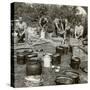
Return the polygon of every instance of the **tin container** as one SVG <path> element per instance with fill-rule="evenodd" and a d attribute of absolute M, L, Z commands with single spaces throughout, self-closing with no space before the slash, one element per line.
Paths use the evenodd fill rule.
<path fill-rule="evenodd" d="M 51 53 L 46 53 L 43 58 L 43 62 L 44 62 L 43 66 L 46 68 L 50 68 L 51 67 L 52 55 Z"/>
<path fill-rule="evenodd" d="M 56 53 L 60 53 L 58 54 L 62 55 L 64 54 L 64 48 L 60 46 L 57 46 L 56 49 Z"/>
<path fill-rule="evenodd" d="M 70 65 L 73 69 L 77 69 L 76 70 L 80 68 L 80 62 L 81 64 L 80 58 L 76 57 L 72 57 Z"/>
<path fill-rule="evenodd" d="M 61 63 L 61 55 L 58 53 L 57 53 L 53 55 L 52 64 L 53 65 L 60 65 Z"/>
<path fill-rule="evenodd" d="M 18 52 L 17 55 L 17 64 L 18 64 L 22 65 L 26 63 L 24 56 L 24 53 L 22 52 Z"/>

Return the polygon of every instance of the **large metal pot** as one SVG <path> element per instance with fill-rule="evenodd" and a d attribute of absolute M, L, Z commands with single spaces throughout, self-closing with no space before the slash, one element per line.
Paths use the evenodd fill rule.
<path fill-rule="evenodd" d="M 55 81 L 56 85 L 64 85 L 73 84 L 73 82 L 72 78 L 65 76 L 57 76 Z"/>
<path fill-rule="evenodd" d="M 80 80 L 79 73 L 72 71 L 65 71 L 64 75 L 65 74 L 67 76 L 68 76 L 73 79 L 74 84 L 79 83 Z"/>
<path fill-rule="evenodd" d="M 72 57 L 70 65 L 72 68 L 77 70 L 78 69 L 79 69 L 81 61 L 80 62 L 80 58 L 76 57 Z"/>
<path fill-rule="evenodd" d="M 31 75 L 41 75 L 42 71 L 42 67 L 40 59 L 39 61 L 37 57 L 35 58 L 30 58 L 30 61 L 29 59 L 26 65 L 26 75 L 30 76 Z"/>

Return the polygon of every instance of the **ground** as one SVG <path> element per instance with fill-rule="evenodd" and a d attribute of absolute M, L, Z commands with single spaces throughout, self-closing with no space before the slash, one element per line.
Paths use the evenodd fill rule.
<path fill-rule="evenodd" d="M 67 51 L 69 52 L 67 54 L 63 54 L 61 57 L 61 62 L 60 67 L 61 65 L 60 71 L 61 72 L 57 73 L 52 69 L 47 69 L 43 68 L 43 72 L 41 76 L 43 78 L 43 82 L 42 86 L 56 85 L 55 84 L 55 80 L 56 76 L 61 76 L 65 70 L 72 70 L 78 72 L 80 75 L 80 82 L 78 83 L 85 83 L 89 82 L 87 80 L 87 73 L 83 72 L 81 69 L 77 70 L 75 70 L 70 67 L 70 63 L 71 57 L 72 56 L 71 52 Z M 14 65 L 15 70 L 15 87 L 26 87 L 24 81 L 25 83 L 26 69 L 26 64 L 22 65 L 17 64 L 17 58 L 15 53 L 14 60 L 15 64 L 14 62 L 15 66 Z M 30 49 L 28 48 L 33 48 L 34 52 L 35 52 L 40 49 L 43 49 L 43 52 L 55 53 L 57 43 L 51 44 L 53 43 L 48 42 L 50 43 L 44 43 L 40 45 L 35 45 L 32 47 L 28 44 L 27 43 L 21 44 L 16 45 L 15 50 L 15 52 L 22 49 L 19 48 L 25 48 L 23 49 L 27 48 Z M 80 66 L 82 67 L 86 65 L 87 65 L 87 60 L 82 60 Z M 43 53 L 39 52 L 38 52 L 39 56 Z"/>

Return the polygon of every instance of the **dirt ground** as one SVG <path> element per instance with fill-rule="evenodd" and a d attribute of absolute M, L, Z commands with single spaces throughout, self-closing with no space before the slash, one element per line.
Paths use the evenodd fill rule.
<path fill-rule="evenodd" d="M 87 73 L 83 72 L 81 69 L 77 70 L 75 70 L 70 67 L 70 63 L 71 57 L 72 56 L 71 52 L 67 51 L 69 52 L 67 54 L 63 54 L 61 57 L 60 72 L 56 73 L 53 69 L 47 69 L 43 68 L 43 72 L 45 72 L 41 74 L 43 75 L 41 75 L 43 79 L 43 83 L 42 86 L 56 85 L 55 82 L 56 75 L 57 76 L 61 76 L 63 73 L 63 71 L 68 70 L 72 70 L 78 72 L 80 75 L 80 80 L 79 84 L 86 83 L 88 82 L 87 77 L 88 79 Z M 17 64 L 17 58 L 15 53 L 14 60 L 15 64 L 14 62 L 15 74 L 15 87 L 26 87 L 24 81 L 25 83 L 26 69 L 26 64 L 22 65 Z M 53 44 L 49 43 L 45 43 L 41 45 L 37 45 L 33 47 L 30 46 L 29 44 L 25 43 L 24 44 L 16 45 L 15 49 L 15 51 L 17 51 L 16 48 L 20 48 L 18 47 L 23 48 L 33 48 L 34 52 L 39 49 L 43 49 L 43 52 L 55 53 L 56 51 L 56 46 Z M 82 67 L 86 65 L 87 67 L 87 60 L 83 60 L 82 62 L 81 60 L 81 65 L 79 66 L 83 66 Z M 38 55 L 43 54 L 40 52 L 38 52 Z"/>

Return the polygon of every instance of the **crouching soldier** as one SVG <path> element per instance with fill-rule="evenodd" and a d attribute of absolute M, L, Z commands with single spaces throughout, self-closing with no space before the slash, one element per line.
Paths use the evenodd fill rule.
<path fill-rule="evenodd" d="M 22 20 L 22 17 L 19 17 L 19 20 L 16 24 L 17 33 L 19 34 L 17 34 L 18 38 L 18 43 L 24 43 L 25 41 L 25 33 L 27 28 L 27 24 Z"/>

